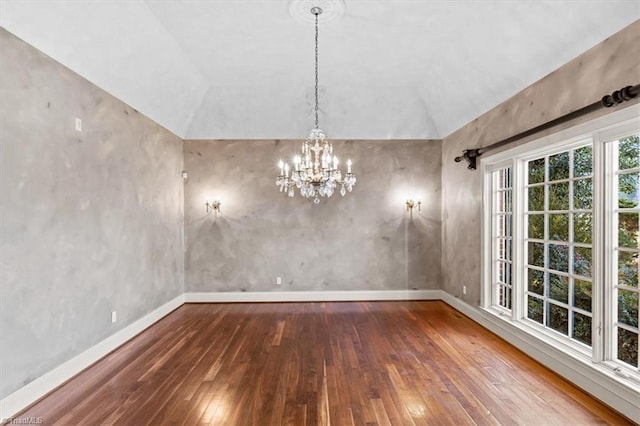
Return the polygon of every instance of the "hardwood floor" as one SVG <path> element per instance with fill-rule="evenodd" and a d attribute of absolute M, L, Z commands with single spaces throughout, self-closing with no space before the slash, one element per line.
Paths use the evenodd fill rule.
<path fill-rule="evenodd" d="M 589 424 L 626 424 L 630 422 L 442 302 L 340 302 L 334 303 L 186 304 L 18 416 L 42 416 L 46 424 L 112 424 L 137 425 L 149 424 L 284 425 L 344 425 Z"/>

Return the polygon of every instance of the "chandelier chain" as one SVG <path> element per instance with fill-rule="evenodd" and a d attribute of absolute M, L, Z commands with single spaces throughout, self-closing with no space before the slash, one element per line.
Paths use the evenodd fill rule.
<path fill-rule="evenodd" d="M 319 40 L 318 33 L 319 35 L 318 18 L 318 13 L 315 13 L 315 128 L 318 129 L 319 127 L 319 111 L 318 90 L 319 92 L 318 86 L 319 77 L 318 68 L 318 48 Z"/>

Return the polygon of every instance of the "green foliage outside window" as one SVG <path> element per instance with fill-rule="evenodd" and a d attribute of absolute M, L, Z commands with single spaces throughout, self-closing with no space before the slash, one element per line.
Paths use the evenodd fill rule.
<path fill-rule="evenodd" d="M 554 301 L 591 312 L 592 297 L 591 281 L 574 279 L 573 291 L 570 293 L 570 278 L 552 271 L 568 273 L 571 260 L 575 269 L 583 272 L 585 277 L 589 277 L 591 255 L 583 250 L 591 250 L 582 246 L 582 251 L 576 251 L 576 247 L 571 247 L 571 241 L 591 245 L 592 237 L 592 216 L 591 212 L 593 195 L 592 174 L 592 146 L 586 146 L 529 162 L 528 183 L 535 186 L 529 187 L 528 200 L 528 212 L 541 212 L 545 210 L 545 194 L 547 211 L 588 210 L 572 214 L 566 213 L 528 214 L 528 238 L 554 241 L 558 243 L 529 242 L 529 264 L 550 270 L 550 273 L 528 268 L 528 291 L 548 299 L 545 301 L 532 296 L 528 296 L 528 318 L 541 323 L 546 326 L 591 346 L 591 317 L 573 311 L 554 303 Z M 573 315 L 573 329 L 569 330 L 569 315 Z M 574 194 L 573 205 L 571 205 L 570 191 L 572 185 Z M 570 233 L 570 223 L 573 219 L 573 239 Z M 573 170 L 571 166 L 571 155 L 573 155 Z"/>
<path fill-rule="evenodd" d="M 573 150 L 573 169 L 569 151 L 528 162 L 528 185 L 535 185 L 528 188 L 528 238 L 564 242 L 559 244 L 530 241 L 528 245 L 528 264 L 552 270 L 548 272 L 527 268 L 527 288 L 529 292 L 548 298 L 546 302 L 533 296 L 528 297 L 528 318 L 543 324 L 543 313 L 546 308 L 546 321 L 544 325 L 591 346 L 591 317 L 567 309 L 552 302 L 557 301 L 588 312 L 592 312 L 592 283 L 588 280 L 592 275 L 592 249 L 579 244 L 591 245 L 593 237 L 593 181 L 592 146 L 586 146 Z M 618 144 L 619 155 L 618 168 L 623 172 L 618 176 L 619 208 L 638 208 L 640 183 L 639 173 L 624 173 L 624 170 L 640 167 L 640 138 L 635 135 L 620 140 Z M 618 216 L 619 228 L 618 240 L 620 247 L 638 248 L 639 229 L 638 212 L 622 212 Z M 618 322 L 638 329 L 638 292 L 618 290 Z M 618 266 L 618 284 L 638 288 L 638 251 L 620 251 Z M 637 366 L 638 348 L 638 335 L 619 328 L 618 339 L 618 359 Z M 573 185 L 573 214 L 561 213 L 540 214 L 545 210 L 545 195 L 547 211 L 570 210 L 570 185 Z M 569 279 L 552 271 L 569 272 L 569 262 L 572 262 L 573 278 L 573 294 L 569 294 Z M 568 330 L 569 314 L 573 315 L 573 330 Z M 573 233 L 569 236 L 569 221 L 573 221 Z M 571 182 L 554 182 L 572 178 Z"/>
<path fill-rule="evenodd" d="M 618 216 L 618 246 L 622 248 L 637 249 L 633 251 L 618 250 L 618 285 L 634 288 L 638 289 L 638 270 L 639 224 L 638 212 L 620 212 Z M 621 172 L 618 178 L 618 207 L 622 209 L 638 208 L 639 204 L 640 185 L 638 173 L 623 173 L 627 170 L 640 167 L 640 135 L 634 135 L 620 140 L 618 144 L 618 168 Z M 634 366 L 638 366 L 638 311 L 639 303 L 637 291 L 626 290 L 622 287 L 618 291 L 618 323 L 627 325 L 636 329 L 635 333 L 618 327 L 618 359 Z"/>

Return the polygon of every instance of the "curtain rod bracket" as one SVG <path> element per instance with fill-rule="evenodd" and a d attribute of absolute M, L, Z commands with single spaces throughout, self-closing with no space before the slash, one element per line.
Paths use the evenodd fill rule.
<path fill-rule="evenodd" d="M 477 159 L 482 153 L 480 149 L 467 149 L 463 151 L 463 155 L 455 158 L 455 162 L 459 162 L 463 160 L 466 160 L 468 164 L 467 167 L 470 170 L 476 170 L 477 164 Z"/>

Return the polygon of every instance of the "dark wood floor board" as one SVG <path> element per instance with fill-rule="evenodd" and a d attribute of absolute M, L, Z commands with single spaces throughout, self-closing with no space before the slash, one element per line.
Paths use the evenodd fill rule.
<path fill-rule="evenodd" d="M 285 303 L 239 304 L 186 304 L 19 415 L 44 417 L 45 424 L 226 425 L 476 425 L 523 424 L 630 424 L 629 421 L 442 302 L 389 302 Z"/>

